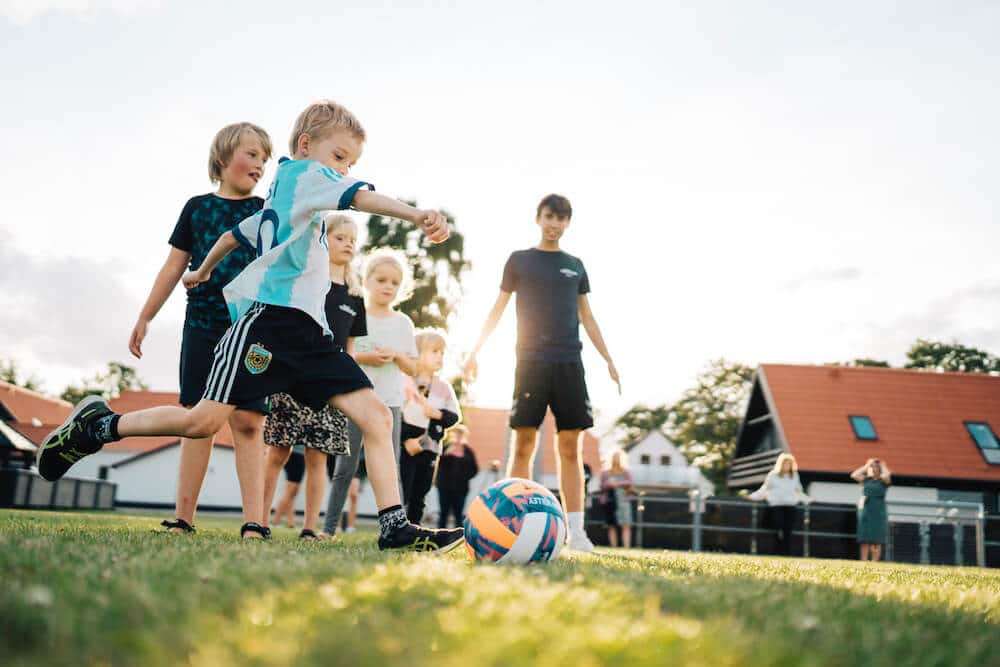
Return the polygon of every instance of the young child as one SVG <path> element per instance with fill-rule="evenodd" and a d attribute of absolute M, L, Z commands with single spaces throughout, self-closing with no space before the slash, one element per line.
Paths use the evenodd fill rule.
<path fill-rule="evenodd" d="M 217 133 L 211 145 L 208 166 L 210 180 L 218 185 L 217 192 L 192 197 L 183 208 L 169 241 L 171 250 L 157 277 L 131 334 L 129 348 L 134 357 L 142 358 L 142 346 L 148 327 L 188 268 L 200 265 L 220 235 L 262 208 L 263 199 L 251 195 L 272 152 L 271 140 L 264 130 L 253 124 L 242 122 L 226 126 Z M 189 291 L 180 354 L 180 405 L 191 408 L 201 398 L 214 357 L 214 348 L 231 324 L 222 290 L 224 285 L 241 272 L 255 257 L 253 250 L 240 248 L 219 263 L 210 280 Z M 171 532 L 194 532 L 194 518 L 197 502 L 207 469 L 215 434 L 202 438 L 182 438 L 174 521 L 161 522 Z M 261 398 L 237 405 L 229 420 L 237 451 L 237 472 L 241 479 L 248 473 L 254 450 L 259 453 L 264 417 L 268 412 L 267 399 Z"/>
<path fill-rule="evenodd" d="M 446 551 L 460 544 L 463 531 L 431 530 L 410 524 L 402 510 L 391 436 L 391 415 L 371 389 L 371 382 L 346 351 L 335 347 L 325 313 L 325 297 L 330 288 L 329 263 L 322 218 L 317 212 L 352 207 L 371 213 L 408 220 L 418 224 L 433 243 L 447 239 L 449 227 L 440 212 L 419 210 L 370 190 L 371 185 L 346 175 L 360 157 L 366 133 L 348 109 L 328 100 L 308 106 L 296 120 L 291 139 L 294 158 L 280 163 L 263 210 L 222 235 L 201 265 L 181 278 L 188 289 L 209 280 L 219 261 L 241 244 L 257 246 L 259 256 L 223 290 L 234 322 L 216 348 L 216 355 L 204 396 L 193 409 L 165 406 L 118 415 L 101 398 L 92 396 L 78 403 L 64 423 L 44 439 L 38 455 L 38 472 L 49 481 L 60 478 L 79 459 L 101 449 L 104 444 L 125 437 L 171 435 L 203 438 L 215 432 L 240 404 L 284 391 L 314 410 L 332 404 L 356 423 L 364 434 L 368 470 L 379 511 L 379 548 Z M 262 526 L 263 455 L 259 455 L 254 479 L 244 479 L 244 502 L 256 503 L 243 511 L 256 518 L 240 527 L 244 536 L 266 537 L 270 532 Z"/>
<path fill-rule="evenodd" d="M 328 456 L 346 455 L 349 451 L 347 419 L 340 411 L 330 407 L 314 410 L 300 403 L 286 393 L 280 393 L 271 397 L 272 413 L 265 426 L 265 441 L 268 446 L 265 467 L 264 494 L 265 522 L 267 526 L 267 509 L 271 506 L 281 469 L 288 459 L 294 445 L 305 445 L 305 469 L 306 489 L 304 525 L 299 537 L 303 539 L 319 539 L 316 530 L 326 479 L 326 463 Z M 328 214 L 325 219 L 331 287 L 326 297 L 326 317 L 333 334 L 334 344 L 353 354 L 354 338 L 367 334 L 365 309 L 357 279 L 352 274 L 351 267 L 357 236 L 357 229 L 353 220 L 344 214 Z"/>
<path fill-rule="evenodd" d="M 579 329 L 581 323 L 597 350 L 606 361 L 610 378 L 620 387 L 618 373 L 607 349 L 586 295 L 591 290 L 583 261 L 560 250 L 560 240 L 570 223 L 572 208 L 566 197 L 552 194 L 545 197 L 537 206 L 536 221 L 542 237 L 537 247 L 515 252 L 507 259 L 498 298 L 465 365 L 466 378 L 473 382 L 477 371 L 476 354 L 496 327 L 512 293 L 517 291 L 517 360 L 514 395 L 509 424 L 515 431 L 515 445 L 508 471 L 510 476 L 530 478 L 539 427 L 549 406 L 556 419 L 559 486 L 563 504 L 569 520 L 569 548 L 582 551 L 593 551 L 593 545 L 585 533 L 583 522 L 584 488 L 583 481 L 581 432 L 594 424 L 584 376 Z"/>
<path fill-rule="evenodd" d="M 479 466 L 473 449 L 469 442 L 469 429 L 460 423 L 450 430 L 448 436 L 449 443 L 440 456 L 436 478 L 440 509 L 438 527 L 443 528 L 447 526 L 449 517 L 454 517 L 454 526 L 462 526 L 464 521 L 464 511 L 471 481 L 479 472 Z"/>
<path fill-rule="evenodd" d="M 416 371 L 413 377 L 406 379 L 407 394 L 403 412 L 402 436 L 404 447 L 400 457 L 400 473 L 403 489 L 403 499 L 410 522 L 419 522 L 422 518 L 425 506 L 425 498 L 433 483 L 434 471 L 440 450 L 440 443 L 446 431 L 460 421 L 461 412 L 453 387 L 437 375 L 442 368 L 446 342 L 442 334 L 433 330 L 425 330 L 416 335 L 416 345 L 418 356 Z"/>
<path fill-rule="evenodd" d="M 373 385 L 375 394 L 390 411 L 392 418 L 393 465 L 398 465 L 400 445 L 401 413 L 404 397 L 404 374 L 411 375 L 416 371 L 416 350 L 413 324 L 409 317 L 393 308 L 412 294 L 412 279 L 407 261 L 401 252 L 383 248 L 370 253 L 365 263 L 364 282 L 367 298 L 366 302 L 367 334 L 355 341 L 355 358 Z M 334 535 L 353 478 L 357 469 L 362 447 L 369 445 L 361 429 L 349 423 L 350 456 L 339 457 L 335 465 L 324 528 L 325 534 Z M 369 475 L 374 479 L 371 459 L 367 457 Z"/>

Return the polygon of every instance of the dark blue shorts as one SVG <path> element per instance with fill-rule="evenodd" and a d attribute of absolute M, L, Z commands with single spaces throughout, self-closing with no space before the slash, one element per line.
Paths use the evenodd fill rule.
<path fill-rule="evenodd" d="M 370 380 L 353 358 L 341 347 L 335 345 L 332 337 L 324 334 L 322 328 L 306 313 L 297 309 L 256 303 L 228 329 L 216 346 L 213 366 L 208 377 L 203 398 L 236 406 L 279 393 L 286 393 L 300 403 L 316 410 L 324 408 L 332 397 L 372 387 Z"/>
<path fill-rule="evenodd" d="M 574 430 L 584 430 L 593 426 L 593 416 L 586 385 L 583 362 L 557 362 L 518 360 L 515 373 L 515 386 L 509 424 L 513 428 L 538 428 L 544 419 L 547 408 L 551 408 L 555 418 L 557 431 Z"/>
<path fill-rule="evenodd" d="M 206 329 L 184 325 L 180 357 L 180 394 L 179 403 L 186 407 L 192 407 L 197 404 L 204 394 L 207 379 L 214 361 L 214 350 L 221 337 L 225 334 L 225 330 Z M 270 413 L 267 398 L 263 398 L 237 405 L 238 409 L 250 410 L 265 415 Z"/>

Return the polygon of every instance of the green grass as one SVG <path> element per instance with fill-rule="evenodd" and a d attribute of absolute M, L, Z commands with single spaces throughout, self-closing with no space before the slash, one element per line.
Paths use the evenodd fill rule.
<path fill-rule="evenodd" d="M 505 567 L 472 564 L 461 549 L 443 557 L 378 553 L 372 533 L 355 533 L 331 543 L 299 543 L 291 531 L 283 531 L 270 543 L 240 543 L 235 520 L 201 519 L 195 536 L 152 534 L 153 518 L 127 515 L 0 511 L 0 648 L 6 665 L 182 665 L 219 667 L 251 665 L 407 665 L 464 666 L 541 664 L 560 665 L 988 665 L 1000 657 L 1000 572 L 992 570 L 652 551 L 608 552 L 570 557 L 542 567 Z"/>

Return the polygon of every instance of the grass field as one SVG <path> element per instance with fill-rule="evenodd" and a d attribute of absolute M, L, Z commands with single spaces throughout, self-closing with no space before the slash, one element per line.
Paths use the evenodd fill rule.
<path fill-rule="evenodd" d="M 472 564 L 462 549 L 443 557 L 377 552 L 373 533 L 356 533 L 329 543 L 301 543 L 287 530 L 268 543 L 240 543 L 235 520 L 201 519 L 196 536 L 153 534 L 151 516 L 0 511 L 0 624 L 4 665 L 171 665 L 214 666 L 259 665 L 574 665 L 990 665 L 1000 660 L 1000 571 L 655 551 L 608 551 L 567 557 L 543 567 L 503 567 Z"/>

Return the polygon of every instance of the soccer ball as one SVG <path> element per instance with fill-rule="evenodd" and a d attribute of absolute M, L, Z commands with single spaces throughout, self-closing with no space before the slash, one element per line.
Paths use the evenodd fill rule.
<path fill-rule="evenodd" d="M 559 502 L 551 492 L 540 484 L 526 479 L 508 478 L 495 483 L 476 496 L 469 506 L 464 524 L 466 546 L 471 558 L 478 560 L 520 564 L 553 560 L 558 557 L 566 537 L 567 520 Z"/>

